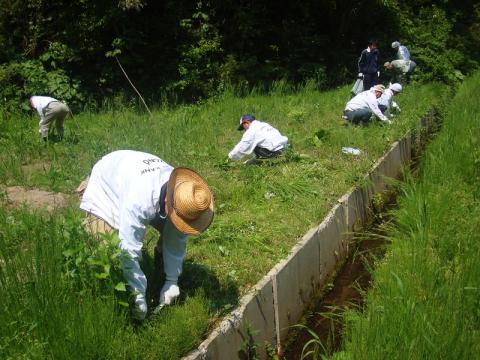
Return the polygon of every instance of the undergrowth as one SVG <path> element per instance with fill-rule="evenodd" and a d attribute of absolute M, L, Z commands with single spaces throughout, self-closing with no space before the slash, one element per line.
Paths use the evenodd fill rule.
<path fill-rule="evenodd" d="M 254 92 L 242 98 L 228 92 L 198 105 L 156 109 L 151 117 L 131 110 L 81 113 L 66 121 L 64 141 L 53 140 L 46 144 L 38 137 L 37 117 L 2 116 L 0 123 L 0 181 L 3 186 L 21 185 L 71 194 L 96 161 L 108 152 L 120 149 L 135 149 L 155 154 L 174 166 L 187 166 L 195 169 L 206 178 L 215 195 L 216 215 L 212 226 L 201 236 L 189 239 L 184 270 L 180 280 L 182 296 L 178 303 L 140 325 L 131 324 L 128 312 L 128 293 L 124 291 L 117 263 L 119 254 L 113 245 L 98 250 L 93 239 L 82 230 L 82 217 L 77 204 L 50 214 L 23 209 L 14 210 L 3 201 L 0 214 L 5 221 L 0 222 L 0 295 L 2 299 L 0 341 L 0 357 L 55 358 L 177 358 L 196 346 L 220 317 L 236 306 L 239 298 L 288 252 L 298 239 L 311 227 L 319 223 L 341 194 L 362 181 L 362 176 L 391 144 L 406 133 L 432 106 L 445 101 L 446 88 L 438 84 L 408 87 L 397 99 L 404 110 L 389 127 L 375 122 L 367 126 L 345 126 L 340 116 L 348 97 L 348 87 L 322 93 L 307 87 L 296 92 L 282 90 L 266 95 Z M 254 166 L 226 162 L 227 154 L 243 134 L 235 130 L 242 113 L 251 113 L 276 127 L 289 138 L 293 151 L 283 159 Z M 155 303 L 163 276 L 154 269 L 153 252 L 158 236 L 156 232 L 148 231 L 145 243 L 143 267 L 149 280 L 148 298 L 151 305 Z M 361 148 L 361 155 L 357 157 L 341 153 L 342 146 Z M 106 242 L 114 245 L 115 237 Z"/>
<path fill-rule="evenodd" d="M 429 146 L 421 163 L 418 181 L 408 181 L 399 200 L 399 208 L 394 212 L 395 222 L 389 233 L 391 244 L 385 257 L 374 272 L 375 281 L 372 289 L 368 294 L 365 308 L 346 312 L 346 327 L 343 351 L 333 354 L 333 359 L 468 359 L 477 358 L 480 350 L 480 306 L 480 268 L 477 263 L 480 252 L 480 239 L 478 228 L 480 224 L 479 187 L 480 180 L 479 121 L 480 105 L 475 95 L 480 87 L 480 75 L 478 73 L 459 88 L 449 107 L 443 122 L 442 130 Z"/>

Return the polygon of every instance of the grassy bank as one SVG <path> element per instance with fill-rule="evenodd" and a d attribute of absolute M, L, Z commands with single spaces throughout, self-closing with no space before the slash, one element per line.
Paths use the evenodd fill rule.
<path fill-rule="evenodd" d="M 0 297 L 7 306 L 0 309 L 0 322 L 5 325 L 0 334 L 0 357 L 59 358 L 177 358 L 196 345 L 216 317 L 232 309 L 241 295 L 286 254 L 295 242 L 313 225 L 319 223 L 341 194 L 358 182 L 376 159 L 430 108 L 445 101 L 446 89 L 441 85 L 410 86 L 397 98 L 404 111 L 390 127 L 375 123 L 365 127 L 344 126 L 340 116 L 348 95 L 347 87 L 320 94 L 307 86 L 295 93 L 281 83 L 268 96 L 254 92 L 242 98 L 228 92 L 203 104 L 172 109 L 157 109 L 151 118 L 127 108 L 100 113 L 85 112 L 66 122 L 66 137 L 62 142 L 45 145 L 37 135 L 37 118 L 4 115 L 0 124 L 0 178 L 3 186 L 20 185 L 70 193 L 101 156 L 116 149 L 135 149 L 155 153 L 174 166 L 188 166 L 198 170 L 208 181 L 215 193 L 217 214 L 213 224 L 202 236 L 189 240 L 184 272 L 181 278 L 182 301 L 139 327 L 131 327 L 126 309 L 118 302 L 125 300 L 111 256 L 114 248 L 98 250 L 95 241 L 85 234 L 81 225 L 82 215 L 74 205 L 51 215 L 25 208 L 14 210 L 4 203 L 0 210 Z M 293 153 L 284 160 L 261 166 L 244 166 L 240 163 L 225 163 L 226 155 L 242 135 L 236 131 L 239 115 L 249 112 L 279 128 L 293 144 Z M 150 280 L 154 278 L 152 251 L 157 235 L 152 231 L 147 235 L 143 265 Z M 359 158 L 342 154 L 341 146 L 352 146 L 363 150 Z M 158 291 L 158 282 L 150 281 L 150 302 Z"/>
<path fill-rule="evenodd" d="M 478 264 L 480 249 L 480 236 L 478 230 L 480 223 L 480 183 L 479 150 L 480 132 L 479 121 L 480 105 L 476 95 L 480 87 L 480 73 L 462 85 L 449 106 L 441 132 L 428 148 L 421 166 L 420 180 L 405 185 L 399 208 L 394 214 L 396 222 L 390 233 L 391 244 L 385 257 L 374 272 L 374 287 L 368 294 L 366 307 L 363 312 L 348 312 L 344 351 L 333 355 L 334 359 L 477 359 L 480 351 L 480 268 Z"/>

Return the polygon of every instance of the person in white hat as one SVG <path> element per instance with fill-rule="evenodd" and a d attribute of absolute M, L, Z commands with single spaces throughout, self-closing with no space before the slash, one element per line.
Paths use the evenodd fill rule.
<path fill-rule="evenodd" d="M 287 148 L 288 144 L 288 138 L 284 136 L 276 129 L 269 124 L 255 119 L 254 115 L 246 114 L 240 118 L 240 123 L 237 129 L 238 131 L 246 130 L 240 141 L 230 152 L 227 157 L 231 160 L 239 160 L 245 156 L 254 153 L 253 157 L 245 162 L 247 164 L 253 163 L 258 158 L 270 158 L 279 156 L 283 154 Z"/>
<path fill-rule="evenodd" d="M 94 165 L 79 207 L 87 213 L 85 224 L 88 230 L 93 233 L 107 233 L 117 230 L 120 240 L 120 247 L 128 256 L 123 257 L 122 264 L 124 276 L 134 295 L 133 317 L 138 320 L 144 320 L 148 310 L 146 297 L 147 279 L 139 264 L 142 256 L 141 250 L 147 226 L 151 225 L 161 232 L 161 239 L 157 245 L 157 249 L 161 249 L 166 280 L 160 292 L 159 306 L 169 305 L 179 296 L 180 292 L 177 282 L 182 270 L 182 266 L 186 251 L 186 243 L 188 235 L 197 235 L 206 230 L 213 220 L 214 212 L 214 202 L 213 195 L 204 179 L 197 173 L 189 168 L 179 167 L 175 169 L 155 155 L 137 151 L 121 150 L 106 155 Z"/>
<path fill-rule="evenodd" d="M 367 123 L 370 119 L 373 114 L 385 123 L 390 124 L 390 120 L 382 113 L 378 106 L 378 100 L 385 91 L 385 87 L 382 85 L 376 85 L 368 90 L 360 93 L 354 97 L 347 103 L 342 117 L 346 120 L 355 124 Z"/>
<path fill-rule="evenodd" d="M 402 45 L 400 42 L 396 41 L 393 41 L 391 45 L 392 49 L 396 49 L 397 51 L 396 55 L 396 59 L 401 60 L 411 60 L 409 51 L 406 46 Z"/>
<path fill-rule="evenodd" d="M 380 98 L 378 98 L 378 103 L 379 109 L 385 114 L 388 110 L 391 118 L 394 115 L 389 111 L 394 110 L 399 113 L 401 110 L 399 105 L 392 99 L 403 90 L 402 85 L 398 83 L 393 83 L 395 84 L 390 84 L 388 88 L 384 92 Z"/>
<path fill-rule="evenodd" d="M 63 127 L 64 120 L 68 114 L 71 114 L 69 107 L 64 103 L 54 98 L 45 96 L 32 96 L 29 100 L 30 109 L 37 111 L 40 117 L 39 128 L 39 133 L 45 141 L 48 140 L 48 136 L 51 125 L 54 121 L 59 137 L 62 138 L 64 133 L 64 125 Z"/>
<path fill-rule="evenodd" d="M 399 41 L 394 41 L 391 45 L 392 48 L 397 50 L 396 54 L 395 59 L 390 62 L 385 62 L 384 65 L 386 72 L 391 74 L 390 83 L 398 82 L 404 84 L 406 81 L 408 76 L 413 72 L 416 67 L 415 61 L 411 60 L 410 53 L 406 46 L 402 45 Z"/>

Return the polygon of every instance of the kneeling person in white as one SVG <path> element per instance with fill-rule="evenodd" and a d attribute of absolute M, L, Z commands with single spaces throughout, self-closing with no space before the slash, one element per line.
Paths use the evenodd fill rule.
<path fill-rule="evenodd" d="M 400 112 L 401 110 L 398 104 L 393 100 L 394 96 L 402 91 L 402 87 L 399 83 L 394 83 L 389 86 L 378 100 L 378 104 L 379 108 L 383 114 L 392 109 L 396 111 L 396 112 Z M 388 115 L 393 116 L 391 113 Z"/>
<path fill-rule="evenodd" d="M 352 98 L 346 105 L 344 112 L 343 118 L 355 124 L 364 123 L 368 122 L 373 114 L 384 122 L 390 124 L 390 120 L 382 113 L 378 106 L 378 101 L 377 99 L 381 97 L 385 90 L 384 85 L 376 85 L 369 90 L 364 91 Z"/>
<path fill-rule="evenodd" d="M 160 292 L 160 305 L 168 305 L 181 293 L 177 284 L 185 255 L 187 235 L 197 235 L 207 229 L 214 216 L 214 204 L 213 195 L 204 179 L 193 170 L 180 167 L 175 169 L 156 156 L 138 151 L 123 150 L 110 153 L 97 162 L 93 168 L 79 208 L 88 212 L 87 225 L 93 233 L 99 229 L 118 230 L 120 241 L 120 248 L 128 254 L 122 262 L 124 276 L 131 289 L 135 294 L 135 306 L 133 314 L 136 319 L 143 320 L 147 313 L 146 292 L 147 280 L 139 264 L 146 227 L 150 224 L 161 232 L 161 244 L 166 281 Z M 108 223 L 99 227 L 98 221 Z"/>
<path fill-rule="evenodd" d="M 267 123 L 256 120 L 254 116 L 247 113 L 240 118 L 240 124 L 238 128 L 239 131 L 246 130 L 240 141 L 232 150 L 228 155 L 229 159 L 234 160 L 238 160 L 247 155 L 254 153 L 252 160 L 256 158 L 270 158 L 278 156 L 284 153 L 288 145 L 288 138 L 284 136 L 276 129 Z"/>

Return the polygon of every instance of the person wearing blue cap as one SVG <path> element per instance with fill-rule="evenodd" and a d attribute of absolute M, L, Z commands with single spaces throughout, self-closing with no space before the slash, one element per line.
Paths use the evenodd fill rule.
<path fill-rule="evenodd" d="M 255 162 L 257 158 L 272 158 L 283 154 L 288 146 L 288 138 L 284 136 L 276 129 L 269 124 L 255 119 L 254 115 L 248 114 L 244 114 L 240 119 L 238 130 L 241 131 L 245 130 L 241 140 L 228 155 L 230 160 L 239 160 L 245 156 L 254 153 L 253 157 L 244 163 L 248 164 Z"/>

